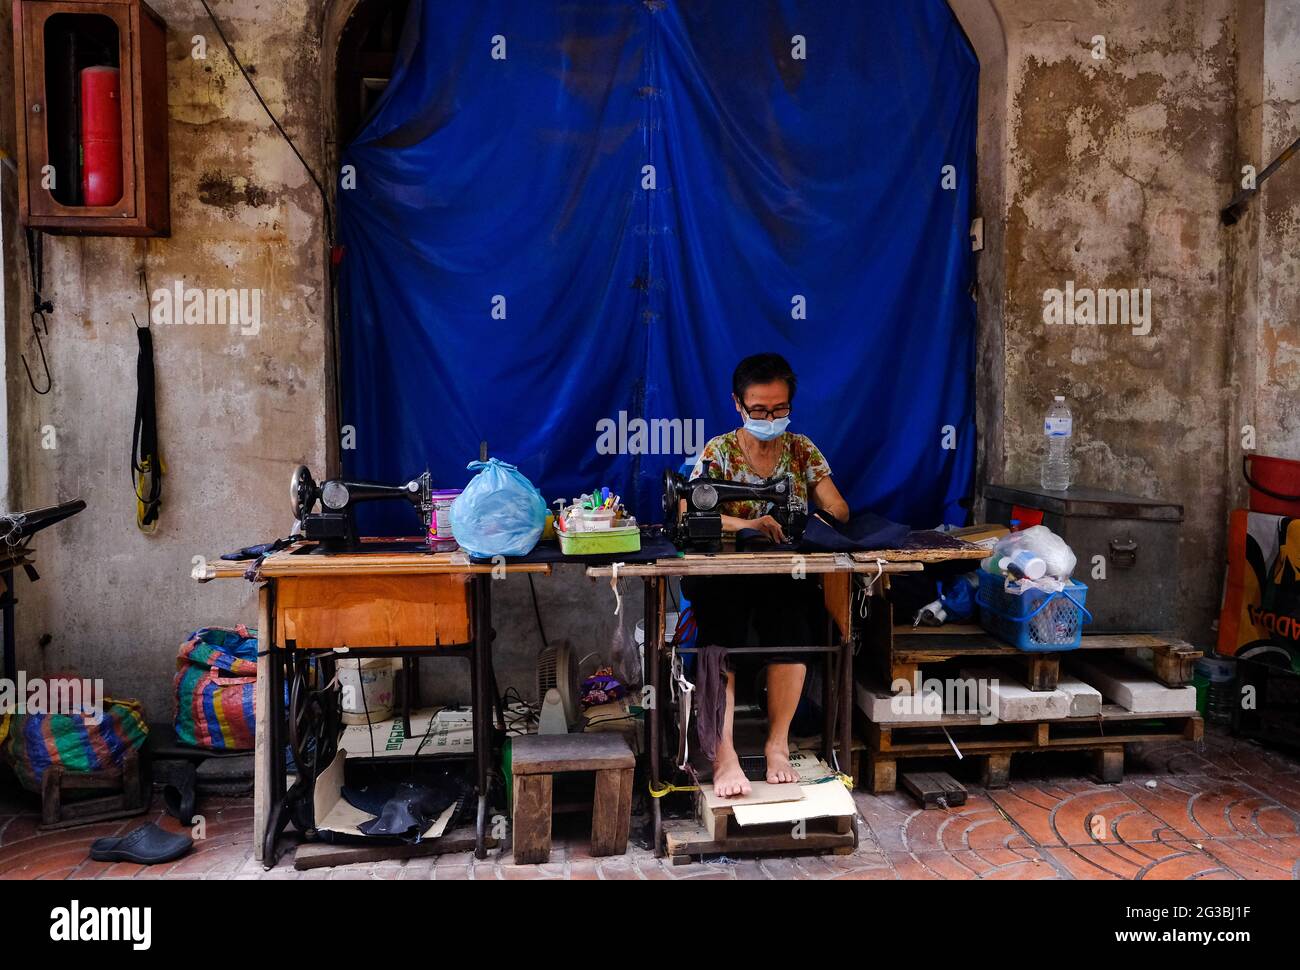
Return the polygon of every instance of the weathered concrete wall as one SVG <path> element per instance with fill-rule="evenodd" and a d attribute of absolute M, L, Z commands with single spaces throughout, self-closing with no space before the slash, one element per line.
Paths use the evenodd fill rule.
<path fill-rule="evenodd" d="M 152 715 L 167 716 L 174 651 L 188 628 L 256 619 L 251 586 L 232 582 L 200 586 L 188 578 L 191 558 L 280 534 L 286 527 L 288 477 L 295 462 L 322 463 L 325 433 L 323 237 L 318 196 L 301 167 L 265 119 L 197 3 L 159 0 L 153 6 L 168 24 L 172 237 L 165 239 L 47 237 L 46 293 L 55 303 L 48 348 L 56 389 L 37 398 L 10 361 L 10 388 L 17 388 L 9 454 L 16 467 L 15 506 L 28 507 L 82 497 L 88 511 L 42 535 L 37 545 L 41 582 L 20 588 L 20 663 L 31 672 L 70 670 L 104 678 L 110 691 L 143 699 Z M 167 474 L 160 530 L 153 536 L 137 531 L 129 465 L 135 397 L 137 340 L 131 315 L 149 320 L 148 292 L 180 283 L 188 287 L 261 289 L 261 326 L 254 336 L 220 325 L 154 326 L 159 428 Z M 315 0 L 284 0 L 276 4 L 218 3 L 213 5 L 271 106 L 314 163 L 320 138 Z M 208 39 L 207 59 L 191 57 L 194 35 Z M 44 428 L 53 428 L 55 448 L 43 448 Z"/>
<path fill-rule="evenodd" d="M 1293 160 L 1265 183 L 1239 223 L 1228 231 L 1228 259 L 1232 269 L 1229 314 L 1233 332 L 1232 395 L 1234 435 L 1230 439 L 1230 503 L 1235 508 L 1248 502 L 1247 489 L 1238 470 L 1245 451 L 1300 459 L 1300 169 Z M 1243 4 L 1238 20 L 1239 69 L 1237 80 L 1238 116 L 1233 178 L 1242 179 L 1244 165 L 1259 172 L 1300 134 L 1300 0 L 1255 0 Z"/>
<path fill-rule="evenodd" d="M 1293 160 L 1267 181 L 1257 200 L 1259 272 L 1255 386 L 1254 421 L 1258 430 L 1257 451 L 1300 459 L 1300 160 Z M 1262 83 L 1262 151 L 1252 159 L 1240 159 L 1261 169 L 1300 135 L 1300 0 L 1270 0 L 1265 7 Z"/>
<path fill-rule="evenodd" d="M 1179 501 L 1185 505 L 1182 605 L 1187 633 L 1204 641 L 1217 608 L 1226 506 L 1227 447 L 1231 435 L 1228 393 L 1231 328 L 1226 316 L 1229 285 L 1224 234 L 1216 215 L 1230 193 L 1235 127 L 1235 4 L 1229 0 L 1168 0 L 1139 4 L 1077 0 L 994 0 L 1007 30 L 1009 98 L 1005 211 L 1005 416 L 1001 431 L 1007 479 L 1036 481 L 1042 445 L 1041 420 L 1054 392 L 1067 395 L 1075 416 L 1076 482 Z M 1072 283 L 1077 288 L 1150 289 L 1153 320 L 1146 336 L 1124 326 L 1046 326 L 1043 293 Z M 1104 58 L 1093 57 L 1098 35 L 1105 38 Z"/>

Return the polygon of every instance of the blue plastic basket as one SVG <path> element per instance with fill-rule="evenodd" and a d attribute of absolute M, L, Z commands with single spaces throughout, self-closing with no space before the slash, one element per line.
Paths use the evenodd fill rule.
<path fill-rule="evenodd" d="M 1085 605 L 1087 586 L 1071 579 L 1062 591 L 1049 593 L 1031 587 L 1018 594 L 1006 588 L 1004 577 L 980 571 L 980 584 L 976 599 L 980 609 L 981 622 L 985 629 L 1024 651 L 1039 652 L 1072 650 L 1080 646 L 1083 626 L 1093 620 Z"/>

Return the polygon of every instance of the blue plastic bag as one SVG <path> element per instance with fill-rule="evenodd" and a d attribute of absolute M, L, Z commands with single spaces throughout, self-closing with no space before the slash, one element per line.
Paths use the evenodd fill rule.
<path fill-rule="evenodd" d="M 497 555 L 517 557 L 527 555 L 537 543 L 544 529 L 547 510 L 546 502 L 540 493 L 516 467 L 493 458 L 486 462 L 472 462 L 466 467 L 479 472 L 451 505 L 451 525 L 453 536 L 462 548 L 474 558 L 489 558 Z"/>

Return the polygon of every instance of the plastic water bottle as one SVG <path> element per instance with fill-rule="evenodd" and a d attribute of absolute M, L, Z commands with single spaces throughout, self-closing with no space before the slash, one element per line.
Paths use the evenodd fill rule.
<path fill-rule="evenodd" d="M 1057 395 L 1044 420 L 1044 432 L 1046 449 L 1041 463 L 1041 485 L 1047 491 L 1062 491 L 1069 488 L 1071 481 L 1071 468 L 1070 451 L 1072 439 L 1072 416 L 1063 396 Z"/>

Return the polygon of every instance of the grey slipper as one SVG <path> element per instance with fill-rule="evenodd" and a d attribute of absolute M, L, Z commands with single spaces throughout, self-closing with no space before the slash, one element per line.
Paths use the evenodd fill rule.
<path fill-rule="evenodd" d="M 90 856 L 92 860 L 109 862 L 124 861 L 145 865 L 159 864 L 175 860 L 189 851 L 194 841 L 187 835 L 169 832 L 152 823 L 147 823 L 123 836 L 106 837 L 95 840 L 90 847 Z"/>

